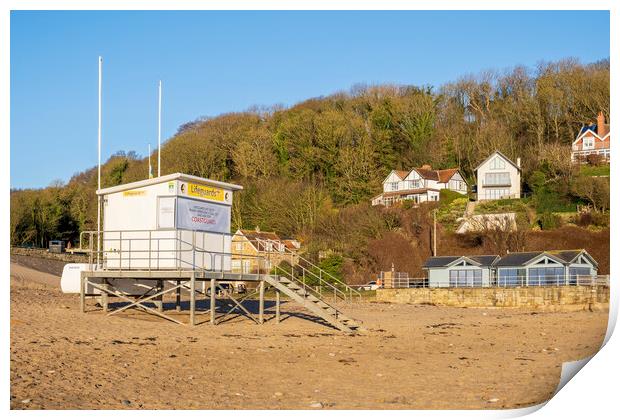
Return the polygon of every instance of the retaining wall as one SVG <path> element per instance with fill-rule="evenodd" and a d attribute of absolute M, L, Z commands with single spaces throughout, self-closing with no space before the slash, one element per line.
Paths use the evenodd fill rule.
<path fill-rule="evenodd" d="M 561 310 L 584 310 L 603 309 L 609 306 L 609 288 L 604 286 L 593 287 L 589 286 L 549 286 L 551 287 L 485 288 L 427 288 L 395 289 L 377 289 L 376 299 L 381 302 L 417 304 L 421 305 L 426 304 L 441 306 L 523 308 L 554 311 Z"/>
<path fill-rule="evenodd" d="M 50 253 L 47 249 L 35 248 L 31 248 L 11 247 L 10 251 L 11 255 L 19 255 L 29 257 L 45 258 L 46 259 L 61 261 L 68 263 L 84 263 L 88 262 L 88 256 L 81 254 L 72 254 L 67 252 L 63 253 Z"/>

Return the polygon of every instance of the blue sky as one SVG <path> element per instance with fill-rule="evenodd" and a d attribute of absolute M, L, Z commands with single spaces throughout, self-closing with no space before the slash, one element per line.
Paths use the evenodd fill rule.
<path fill-rule="evenodd" d="M 97 164 L 97 56 L 104 56 L 103 161 L 117 150 L 133 150 L 146 157 L 148 142 L 157 147 L 157 80 L 163 79 L 162 140 L 171 137 L 182 123 L 204 116 L 244 110 L 254 105 L 292 104 L 305 99 L 348 89 L 356 83 L 390 83 L 438 86 L 466 74 L 492 68 L 501 70 L 519 64 L 533 67 L 540 62 L 575 56 L 585 63 L 609 57 L 609 13 L 605 11 L 463 12 L 179 12 L 13 11 L 11 17 L 11 188 L 45 187 L 54 179 L 68 180 L 73 174 Z M 597 22 L 597 31 L 583 29 L 583 21 Z"/>

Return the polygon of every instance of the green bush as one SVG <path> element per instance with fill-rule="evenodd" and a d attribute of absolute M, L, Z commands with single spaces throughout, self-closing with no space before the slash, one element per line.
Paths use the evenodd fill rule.
<path fill-rule="evenodd" d="M 461 199 L 465 196 L 455 191 L 450 190 L 446 189 L 441 189 L 440 192 L 440 206 L 445 206 L 451 204 L 454 200 Z"/>
<path fill-rule="evenodd" d="M 474 213 L 477 214 L 504 213 L 512 212 L 517 213 L 525 213 L 527 210 L 527 205 L 524 200 L 520 199 L 501 199 L 497 200 L 494 200 L 479 202 L 476 207 Z"/>
<path fill-rule="evenodd" d="M 589 165 L 580 165 L 580 175 L 587 176 L 610 176 L 610 165 L 593 166 Z"/>
<path fill-rule="evenodd" d="M 562 220 L 559 216 L 549 212 L 546 212 L 541 215 L 539 222 L 540 222 L 540 227 L 544 230 L 549 230 L 559 228 L 562 224 Z"/>
<path fill-rule="evenodd" d="M 532 203 L 535 207 L 538 214 L 557 212 L 575 212 L 578 203 L 570 200 L 566 195 L 563 195 L 547 187 L 545 187 L 537 190 L 532 198 Z"/>
<path fill-rule="evenodd" d="M 318 267 L 334 277 L 342 282 L 343 276 L 342 269 L 343 267 L 344 259 L 341 255 L 333 254 L 324 259 L 318 263 Z M 334 283 L 333 279 L 328 276 L 322 276 L 323 280 L 329 283 Z M 315 269 L 311 271 L 316 275 L 319 276 L 319 270 Z"/>
<path fill-rule="evenodd" d="M 463 217 L 469 199 L 459 194 L 461 197 L 453 199 L 449 204 L 442 203 L 437 210 L 437 220 L 447 231 L 454 231 L 458 225 L 457 220 Z"/>

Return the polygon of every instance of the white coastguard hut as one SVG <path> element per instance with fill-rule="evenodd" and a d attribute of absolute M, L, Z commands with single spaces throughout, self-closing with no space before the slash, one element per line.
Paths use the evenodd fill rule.
<path fill-rule="evenodd" d="M 428 272 L 428 287 L 490 287 L 493 276 L 493 263 L 500 258 L 496 255 L 477 255 L 475 256 L 444 256 L 430 257 L 425 263 L 423 267 Z"/>
<path fill-rule="evenodd" d="M 103 201 L 103 225 L 102 250 L 104 269 L 171 269 L 200 268 L 210 270 L 230 270 L 231 237 L 231 210 L 234 191 L 242 190 L 241 186 L 178 173 L 97 190 Z"/>

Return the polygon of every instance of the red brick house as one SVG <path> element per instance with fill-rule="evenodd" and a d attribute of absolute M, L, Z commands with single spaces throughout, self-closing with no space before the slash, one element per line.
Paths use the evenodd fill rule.
<path fill-rule="evenodd" d="M 605 118 L 602 112 L 599 112 L 596 123 L 583 126 L 575 140 L 572 144 L 571 159 L 574 162 L 586 162 L 589 155 L 597 155 L 601 156 L 602 161 L 610 162 L 610 125 L 605 123 Z"/>

